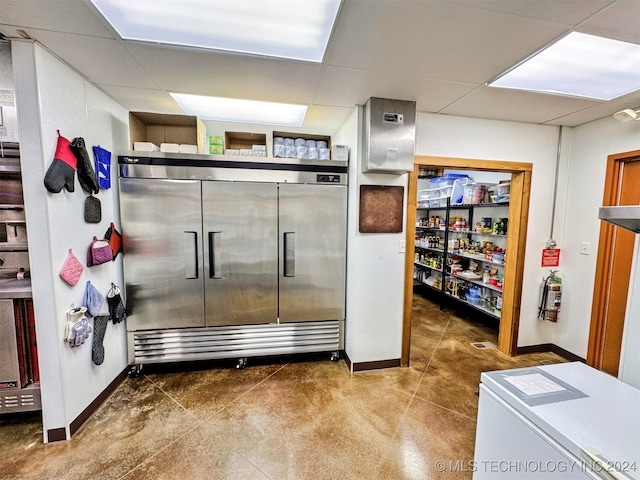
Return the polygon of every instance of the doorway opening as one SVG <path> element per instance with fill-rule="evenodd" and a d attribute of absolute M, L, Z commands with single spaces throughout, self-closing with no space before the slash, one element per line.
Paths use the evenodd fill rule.
<path fill-rule="evenodd" d="M 524 262 L 532 167 L 531 163 L 443 157 L 417 156 L 414 159 L 414 168 L 409 177 L 407 212 L 405 276 L 402 352 L 401 364 L 405 367 L 409 366 L 411 335 L 411 316 L 413 300 L 414 270 L 414 257 L 416 230 L 416 213 L 418 205 L 418 179 L 420 170 L 462 170 L 511 174 L 510 199 L 508 210 L 509 226 L 506 242 L 506 249 L 509 260 L 504 267 L 504 286 L 502 292 L 502 302 L 501 317 L 498 329 L 498 350 L 510 356 L 516 355 Z"/>

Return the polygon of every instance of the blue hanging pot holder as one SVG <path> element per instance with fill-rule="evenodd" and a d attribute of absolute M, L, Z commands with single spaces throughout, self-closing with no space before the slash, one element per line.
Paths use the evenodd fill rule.
<path fill-rule="evenodd" d="M 111 159 L 111 152 L 108 151 L 99 146 L 92 146 L 95 163 L 95 170 L 97 174 L 99 186 L 102 189 L 107 189 L 111 188 L 111 177 L 110 173 Z"/>

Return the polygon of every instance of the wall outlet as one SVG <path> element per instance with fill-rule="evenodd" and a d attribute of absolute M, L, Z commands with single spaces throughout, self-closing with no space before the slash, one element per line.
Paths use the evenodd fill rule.
<path fill-rule="evenodd" d="M 585 255 L 589 255 L 590 253 L 590 242 L 582 242 L 581 245 L 580 250 L 580 254 Z"/>
<path fill-rule="evenodd" d="M 401 240 L 399 241 L 398 242 L 398 253 L 405 253 L 406 251 L 406 242 L 405 240 Z"/>

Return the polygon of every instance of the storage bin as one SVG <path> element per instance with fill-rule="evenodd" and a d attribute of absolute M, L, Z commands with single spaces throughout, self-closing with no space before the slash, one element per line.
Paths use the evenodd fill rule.
<path fill-rule="evenodd" d="M 497 193 L 497 195 L 506 195 L 510 194 L 510 182 L 506 183 L 500 183 L 496 185 L 495 190 Z"/>
<path fill-rule="evenodd" d="M 458 174 L 448 173 L 450 174 L 445 174 L 441 177 L 437 177 L 429 181 L 435 180 L 438 184 L 437 186 L 441 188 L 444 187 L 452 187 L 455 181 L 459 179 L 465 179 L 469 178 L 468 175 L 462 174 Z"/>
<path fill-rule="evenodd" d="M 478 287 L 470 287 L 469 290 L 469 294 L 472 296 L 480 296 L 480 288 Z"/>
<path fill-rule="evenodd" d="M 481 301 L 481 296 L 476 294 L 472 294 L 466 293 L 466 298 L 467 302 L 473 305 L 480 305 Z"/>
<path fill-rule="evenodd" d="M 464 185 L 463 204 L 478 204 L 483 203 L 487 200 L 486 195 L 488 188 L 488 184 L 476 183 Z"/>
<path fill-rule="evenodd" d="M 434 193 L 437 192 L 437 189 L 423 189 L 418 191 L 419 194 L 418 199 L 421 200 L 429 200 L 429 199 L 437 197 L 438 196 Z"/>
<path fill-rule="evenodd" d="M 450 195 L 451 199 L 451 204 L 462 204 L 464 199 L 464 191 L 465 185 L 472 180 L 468 177 L 466 178 L 456 179 L 453 184 Z"/>
<path fill-rule="evenodd" d="M 429 200 L 428 201 L 428 207 L 431 208 L 445 208 L 447 207 L 447 203 L 448 197 L 442 197 L 438 198 L 433 198 Z"/>

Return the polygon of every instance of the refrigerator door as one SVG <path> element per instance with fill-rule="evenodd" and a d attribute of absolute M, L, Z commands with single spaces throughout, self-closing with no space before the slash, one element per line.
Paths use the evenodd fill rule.
<path fill-rule="evenodd" d="M 127 330 L 135 330 L 204 326 L 204 304 L 202 260 L 201 192 L 200 181 L 171 180 L 136 178 L 121 178 L 120 183 L 120 195 L 123 242 L 123 264 L 126 290 L 127 320 Z"/>
<path fill-rule="evenodd" d="M 203 224 L 205 239 L 205 277 L 206 325 L 213 326 L 272 323 L 277 322 L 277 252 L 277 183 L 228 182 L 203 182 Z"/>
<path fill-rule="evenodd" d="M 346 186 L 291 184 L 279 184 L 279 223 L 280 255 L 279 288 L 280 292 L 279 309 L 280 322 L 291 322 L 325 320 L 343 320 L 345 315 L 346 236 L 347 190 Z"/>

